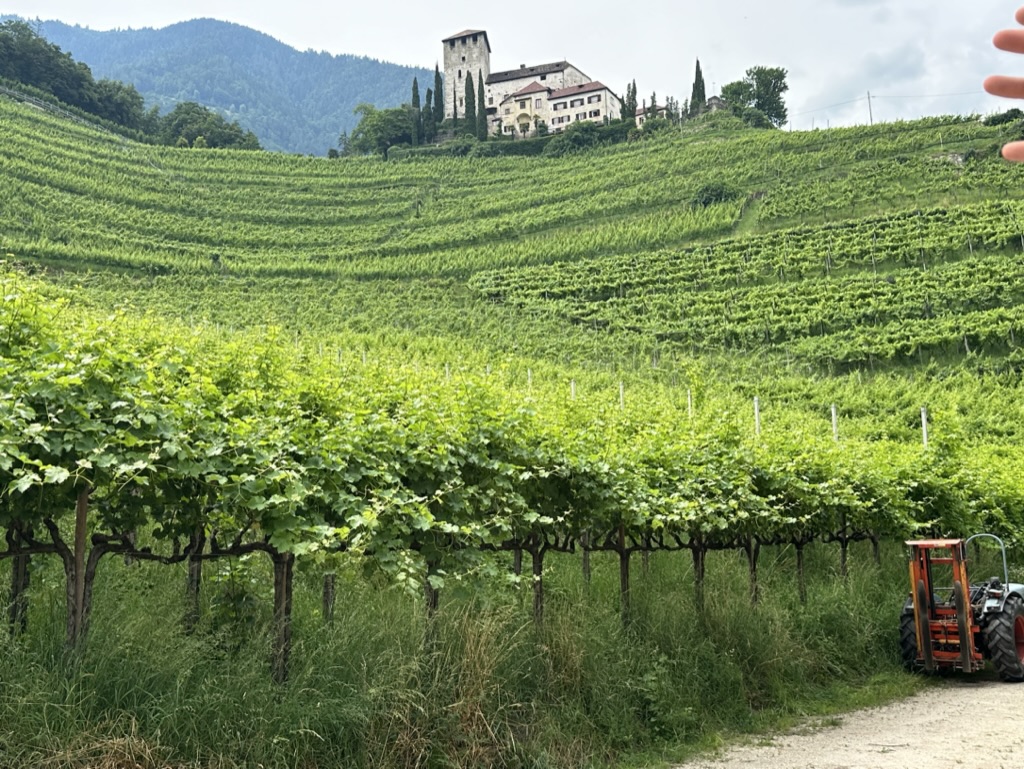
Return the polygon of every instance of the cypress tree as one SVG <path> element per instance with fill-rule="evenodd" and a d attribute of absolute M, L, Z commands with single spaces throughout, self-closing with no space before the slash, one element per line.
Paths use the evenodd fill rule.
<path fill-rule="evenodd" d="M 477 95 L 477 138 L 483 142 L 487 139 L 488 132 L 487 111 L 485 101 L 485 91 L 482 71 L 478 72 Z"/>
<path fill-rule="evenodd" d="M 423 130 L 421 114 L 421 108 L 418 81 L 415 76 L 412 88 L 412 108 L 411 115 L 412 119 L 411 142 L 412 146 L 417 146 L 422 142 Z"/>
<path fill-rule="evenodd" d="M 689 102 L 691 115 L 699 115 L 704 111 L 707 101 L 705 89 L 705 84 L 700 63 L 698 58 L 696 64 L 696 68 L 691 97 Z"/>
<path fill-rule="evenodd" d="M 637 87 L 634 79 L 631 84 L 627 84 L 626 97 L 622 104 L 622 116 L 624 120 L 634 121 L 636 116 L 636 111 L 638 106 L 637 99 Z"/>
<path fill-rule="evenodd" d="M 445 118 L 445 103 L 442 79 L 437 63 L 435 65 L 434 87 L 433 91 L 434 95 L 434 121 L 436 126 L 440 126 L 443 122 Z"/>
<path fill-rule="evenodd" d="M 428 88 L 425 95 L 425 104 L 422 113 L 423 117 L 422 121 L 423 125 L 425 142 L 433 142 L 436 135 L 436 129 L 435 114 L 433 104 L 433 93 L 432 89 Z"/>
<path fill-rule="evenodd" d="M 475 89 L 471 75 L 467 74 L 465 85 L 465 94 L 464 115 L 466 123 L 466 132 L 475 135 L 477 131 L 476 100 Z"/>

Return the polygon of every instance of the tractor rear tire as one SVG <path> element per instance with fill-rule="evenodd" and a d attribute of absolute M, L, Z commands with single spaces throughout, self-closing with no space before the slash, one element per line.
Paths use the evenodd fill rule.
<path fill-rule="evenodd" d="M 900 647 L 902 664 L 906 670 L 911 671 L 918 669 L 918 649 L 915 616 L 913 611 L 908 612 L 904 611 L 900 618 Z"/>
<path fill-rule="evenodd" d="M 984 639 L 992 661 L 1001 679 L 1013 682 L 1024 682 L 1024 602 L 1018 595 L 1014 594 L 1008 597 L 1001 612 L 989 616 L 984 629 Z"/>

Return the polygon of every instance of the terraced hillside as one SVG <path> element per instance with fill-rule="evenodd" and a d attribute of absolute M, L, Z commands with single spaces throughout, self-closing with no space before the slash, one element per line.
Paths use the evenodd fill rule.
<path fill-rule="evenodd" d="M 459 158 L 381 162 L 145 147 L 0 99 L 0 283 L 0 523 L 7 528 L 11 629 L 66 626 L 66 646 L 83 649 L 100 556 L 122 553 L 106 584 L 118 605 L 97 601 L 102 642 L 76 671 L 59 724 L 46 716 L 65 658 L 42 631 L 0 657 L 0 682 L 25 697 L 0 700 L 0 763 L 49 761 L 82 723 L 108 736 L 129 720 L 147 745 L 168 740 L 151 765 L 195 760 L 221 766 L 583 766 L 756 723 L 759 712 L 796 713 L 839 681 L 857 686 L 894 666 L 887 621 L 901 590 L 884 573 L 887 541 L 919 532 L 995 531 L 1019 548 L 1024 512 L 1020 383 L 1024 198 L 1020 171 L 996 156 L 1007 130 L 960 118 L 800 134 L 735 130 L 719 119 L 647 140 L 566 158 Z M 325 575 L 343 586 L 346 621 L 332 627 Z M 158 570 L 188 565 L 186 598 Z M 202 564 L 213 562 L 213 599 L 200 600 Z M 292 577 L 301 650 L 292 659 Z M 631 582 L 631 555 L 644 554 L 643 578 Z M 274 611 L 253 608 L 264 592 Z M 258 673 L 270 648 L 270 677 Z M 166 611 L 186 617 L 171 629 Z"/>
<path fill-rule="evenodd" d="M 936 354 L 989 352 L 1002 357 L 1016 349 L 1018 293 L 1014 252 L 1021 244 L 1020 170 L 999 160 L 994 151 L 1006 130 L 957 119 L 796 134 L 704 130 L 563 159 L 453 159 L 386 164 L 370 159 L 336 162 L 262 154 L 203 153 L 138 146 L 4 102 L 2 244 L 18 258 L 79 273 L 154 278 L 132 290 L 161 292 L 158 276 L 171 275 L 228 298 L 242 279 L 297 281 L 267 301 L 264 318 L 288 324 L 311 297 L 334 306 L 322 319 L 314 306 L 299 313 L 304 327 L 326 323 L 336 328 L 401 327 L 507 346 L 501 327 L 524 342 L 538 317 L 549 340 L 552 327 L 581 326 L 599 331 L 605 364 L 642 349 L 676 349 L 683 352 L 774 350 L 827 367 L 921 360 Z M 216 296 L 188 299 L 175 290 L 174 302 L 186 317 L 215 312 Z"/>

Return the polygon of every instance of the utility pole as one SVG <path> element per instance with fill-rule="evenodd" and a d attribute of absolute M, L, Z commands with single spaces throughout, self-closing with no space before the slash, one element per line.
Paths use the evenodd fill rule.
<path fill-rule="evenodd" d="M 869 111 L 869 125 L 873 125 L 873 114 L 871 96 L 870 91 L 868 91 L 867 96 Z"/>

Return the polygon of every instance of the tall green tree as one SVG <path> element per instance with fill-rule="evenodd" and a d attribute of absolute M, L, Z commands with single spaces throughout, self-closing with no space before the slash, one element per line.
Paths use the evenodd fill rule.
<path fill-rule="evenodd" d="M 475 135 L 477 130 L 477 110 L 475 89 L 471 75 L 468 72 L 465 81 L 464 114 L 466 125 L 466 132 Z"/>
<path fill-rule="evenodd" d="M 420 96 L 419 92 L 418 79 L 414 77 L 412 88 L 411 111 L 411 115 L 413 124 L 411 132 L 411 143 L 414 147 L 422 142 L 423 129 L 422 122 Z"/>
<path fill-rule="evenodd" d="M 407 106 L 381 110 L 369 104 L 361 104 L 355 111 L 361 118 L 359 123 L 348 138 L 347 147 L 350 154 L 370 154 L 375 153 L 386 155 L 389 148 L 398 144 L 411 143 L 411 122 L 409 116 L 410 110 Z"/>
<path fill-rule="evenodd" d="M 485 102 L 485 91 L 482 71 L 478 72 L 477 95 L 477 138 L 482 141 L 486 141 L 488 133 L 487 110 Z"/>
<path fill-rule="evenodd" d="M 724 85 L 721 93 L 723 100 L 728 103 L 733 112 L 752 125 L 759 123 L 758 112 L 771 126 L 780 127 L 787 121 L 788 113 L 783 97 L 788 88 L 786 80 L 788 72 L 783 68 L 754 67 L 747 70 L 745 79 Z"/>
<path fill-rule="evenodd" d="M 689 105 L 690 105 L 691 115 L 695 116 L 700 114 L 704 111 L 707 100 L 704 79 L 701 66 L 699 59 L 697 59 L 695 73 Z"/>
<path fill-rule="evenodd" d="M 434 98 L 434 119 L 435 125 L 440 126 L 443 122 L 445 118 L 445 103 L 443 83 L 437 64 L 435 64 L 434 89 L 433 88 Z"/>
<path fill-rule="evenodd" d="M 429 143 L 434 141 L 436 134 L 436 130 L 435 113 L 433 105 L 433 89 L 427 88 L 425 96 L 425 104 L 422 113 L 422 120 L 424 132 L 424 141 Z"/>
<path fill-rule="evenodd" d="M 638 106 L 637 99 L 637 88 L 635 78 L 631 83 L 627 85 L 626 94 L 622 102 L 621 114 L 623 120 L 635 121 L 636 111 Z"/>

